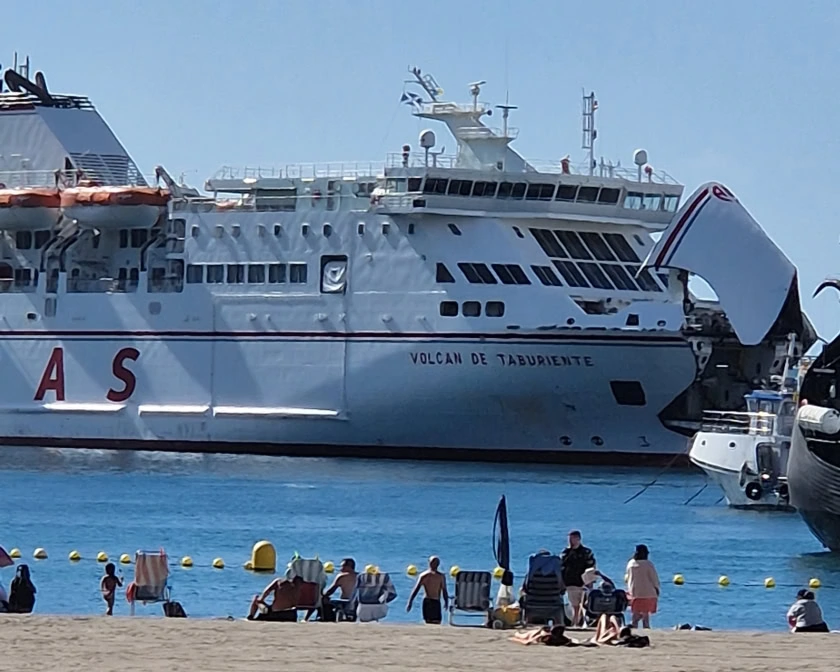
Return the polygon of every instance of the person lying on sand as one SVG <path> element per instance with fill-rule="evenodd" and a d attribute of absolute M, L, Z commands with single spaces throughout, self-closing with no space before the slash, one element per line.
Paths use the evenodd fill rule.
<path fill-rule="evenodd" d="M 511 640 L 519 644 L 526 645 L 541 644 L 549 646 L 563 646 L 567 647 L 590 646 L 597 646 L 592 642 L 581 642 L 565 635 L 565 626 L 561 625 L 545 626 L 535 630 L 515 633 Z"/>
<path fill-rule="evenodd" d="M 300 589 L 303 583 L 302 577 L 296 576 L 291 580 L 278 578 L 272 581 L 260 595 L 254 596 L 250 606 L 248 620 L 285 621 L 293 622 L 297 620 L 297 606 L 299 599 Z M 267 604 L 267 599 L 273 595 L 272 604 Z"/>

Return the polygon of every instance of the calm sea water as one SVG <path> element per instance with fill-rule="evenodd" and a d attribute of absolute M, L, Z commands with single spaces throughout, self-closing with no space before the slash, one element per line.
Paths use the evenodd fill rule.
<path fill-rule="evenodd" d="M 796 591 L 814 576 L 824 583 L 817 595 L 830 625 L 840 626 L 840 556 L 825 553 L 795 514 L 733 512 L 717 501 L 721 493 L 711 485 L 690 504 L 684 503 L 704 485 L 703 475 L 689 471 L 669 471 L 633 502 L 623 503 L 658 475 L 656 470 L 606 469 L 214 456 L 21 448 L 1 448 L 0 453 L 0 546 L 21 548 L 39 591 L 37 610 L 44 613 L 97 614 L 103 607 L 97 586 L 103 567 L 92 559 L 101 550 L 113 558 L 136 550 L 165 548 L 173 560 L 189 554 L 196 564 L 192 569 L 172 568 L 173 597 L 182 602 L 190 615 L 205 617 L 244 616 L 251 596 L 263 588 L 268 579 L 242 570 L 254 542 L 266 538 L 276 545 L 280 566 L 295 552 L 336 562 L 347 555 L 389 571 L 400 594 L 388 619 L 394 622 L 418 622 L 420 613 L 405 614 L 404 605 L 413 582 L 404 572 L 408 564 L 422 565 L 429 554 L 440 554 L 445 568 L 493 569 L 492 526 L 497 500 L 503 492 L 508 498 L 513 554 L 518 585 L 530 554 L 542 547 L 561 551 L 569 528 L 582 529 L 585 544 L 594 549 L 600 569 L 620 582 L 635 543 L 647 543 L 664 585 L 656 626 L 669 627 L 683 621 L 716 628 L 785 629 L 784 614 Z M 35 547 L 45 547 L 49 560 L 29 560 Z M 86 559 L 74 565 L 66 558 L 76 548 Z M 223 557 L 228 567 L 220 571 L 209 566 L 215 557 Z M 670 581 L 675 572 L 685 575 L 685 585 L 677 588 Z M 160 615 L 159 604 L 139 608 L 142 614 Z M 0 578 L 8 589 L 13 569 L 0 570 Z M 730 577 L 731 585 L 722 589 L 716 582 L 721 573 Z M 763 580 L 773 576 L 778 587 L 765 590 Z M 127 603 L 119 599 L 117 613 L 128 614 Z M 134 576 L 131 566 L 121 568 L 127 580 Z"/>

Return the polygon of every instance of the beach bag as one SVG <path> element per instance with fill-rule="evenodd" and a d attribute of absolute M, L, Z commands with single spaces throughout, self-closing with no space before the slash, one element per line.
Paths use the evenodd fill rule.
<path fill-rule="evenodd" d="M 34 607 L 35 599 L 35 591 L 33 586 L 30 581 L 23 580 L 19 577 L 15 577 L 11 584 L 8 605 L 9 612 L 13 613 L 26 614 L 31 613 Z"/>
<path fill-rule="evenodd" d="M 187 614 L 180 603 L 176 601 L 168 601 L 163 604 L 164 617 L 182 618 L 186 618 Z"/>

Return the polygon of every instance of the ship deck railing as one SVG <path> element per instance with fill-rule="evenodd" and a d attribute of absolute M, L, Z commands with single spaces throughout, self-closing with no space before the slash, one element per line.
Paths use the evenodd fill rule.
<path fill-rule="evenodd" d="M 708 411 L 704 411 L 700 426 L 700 431 L 706 432 L 751 435 L 772 436 L 777 433 L 777 423 L 779 431 L 784 429 L 784 422 L 777 422 L 777 420 L 789 420 L 792 424 L 792 418 L 780 417 L 774 414 L 763 412 Z"/>
<path fill-rule="evenodd" d="M 0 170 L 0 188 L 14 189 L 57 188 L 77 187 L 82 180 L 90 180 L 100 184 L 111 186 L 142 186 L 155 183 L 155 176 L 145 176 L 130 170 L 124 171 L 124 180 L 115 179 L 112 173 L 106 175 L 90 170 L 85 171 L 76 169 L 60 170 L 22 170 Z"/>

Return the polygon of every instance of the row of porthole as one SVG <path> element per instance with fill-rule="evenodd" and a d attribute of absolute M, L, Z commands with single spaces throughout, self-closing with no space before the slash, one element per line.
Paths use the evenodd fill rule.
<path fill-rule="evenodd" d="M 481 316 L 481 302 L 477 301 L 464 301 L 460 308 L 460 313 L 466 317 L 477 317 Z M 488 317 L 502 317 L 505 313 L 505 306 L 504 302 L 498 301 L 488 301 L 485 305 L 484 315 Z M 444 317 L 456 317 L 459 313 L 459 304 L 455 301 L 444 301 L 440 303 L 440 315 Z"/>
<path fill-rule="evenodd" d="M 602 437 L 598 436 L 593 436 L 590 440 L 593 445 L 599 447 L 604 445 L 604 441 Z M 565 435 L 560 437 L 560 441 L 561 445 L 566 446 L 572 445 L 572 441 L 571 437 Z"/>
<path fill-rule="evenodd" d="M 328 238 L 333 234 L 334 230 L 333 226 L 327 223 L 323 225 L 322 230 L 323 235 Z M 283 230 L 282 224 L 274 224 L 273 228 L 274 236 L 279 238 L 282 234 Z M 231 230 L 232 237 L 239 237 L 241 229 L 239 224 L 233 224 Z M 311 228 L 310 224 L 306 223 L 301 225 L 301 234 L 305 236 L 309 235 Z M 357 226 L 357 231 L 358 235 L 364 235 L 366 226 L 365 222 L 359 222 Z M 390 223 L 384 221 L 381 225 L 382 233 L 386 235 L 390 233 Z M 194 225 L 191 230 L 192 237 L 197 238 L 200 234 L 200 226 Z M 412 236 L 415 232 L 415 223 L 408 223 L 407 233 Z M 220 235 L 224 230 L 224 226 L 220 224 L 216 226 L 216 230 Z M 263 224 L 256 225 L 264 228 Z"/>

